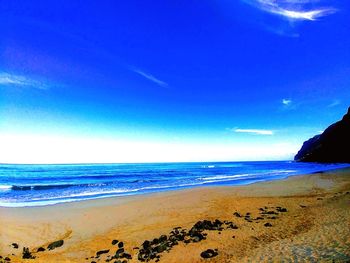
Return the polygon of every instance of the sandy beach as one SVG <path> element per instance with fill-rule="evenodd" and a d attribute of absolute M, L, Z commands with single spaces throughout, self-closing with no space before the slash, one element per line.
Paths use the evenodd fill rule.
<path fill-rule="evenodd" d="M 172 246 L 161 252 L 149 262 L 166 262 L 350 262 L 350 168 L 330 172 L 290 177 L 284 180 L 258 183 L 246 186 L 198 188 L 161 193 L 126 197 L 108 198 L 38 207 L 16 208 L 0 208 L 0 254 L 3 259 L 7 257 L 13 262 L 106 262 L 139 262 L 138 255 L 145 240 L 151 241 L 164 235 L 169 238 L 176 227 L 188 234 L 183 241 L 174 242 Z M 213 222 L 217 219 L 221 224 L 219 228 L 209 230 L 204 228 L 200 232 L 205 238 L 200 240 L 190 239 L 189 231 L 198 221 L 207 220 Z M 120 245 L 132 258 L 111 259 Z M 211 258 L 204 259 L 200 254 L 207 249 L 213 249 L 217 255 Z M 22 259 L 22 247 L 28 247 L 34 259 Z M 58 240 L 64 240 L 63 245 L 51 250 L 47 249 L 48 244 Z M 37 252 L 39 247 L 44 247 L 45 251 Z M 18 248 L 14 248 L 13 242 L 18 244 Z M 105 252 L 96 257 L 98 251 Z"/>

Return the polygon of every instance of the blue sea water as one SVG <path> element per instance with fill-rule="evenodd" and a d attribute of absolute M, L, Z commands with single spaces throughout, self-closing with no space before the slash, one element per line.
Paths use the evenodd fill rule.
<path fill-rule="evenodd" d="M 329 164 L 299 163 L 288 161 L 277 161 L 273 162 L 242 162 L 196 163 L 111 164 L 96 164 L 38 165 L 0 165 L 0 206 L 10 207 L 33 206 L 45 205 L 114 196 L 120 196 L 141 194 L 202 186 L 237 185 L 249 184 L 256 182 L 282 179 L 292 175 L 311 173 L 350 166 L 347 164 Z"/>

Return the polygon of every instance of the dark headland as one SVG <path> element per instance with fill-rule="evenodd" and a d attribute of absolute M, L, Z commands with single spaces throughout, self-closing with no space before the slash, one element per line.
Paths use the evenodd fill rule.
<path fill-rule="evenodd" d="M 341 120 L 331 125 L 321 134 L 313 137 L 303 143 L 302 147 L 296 155 L 294 159 L 301 162 L 309 162 L 332 163 L 350 163 L 350 106 L 348 111 Z"/>

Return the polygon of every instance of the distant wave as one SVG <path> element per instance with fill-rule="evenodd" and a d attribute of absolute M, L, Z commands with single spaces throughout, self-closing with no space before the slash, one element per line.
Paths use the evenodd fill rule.
<path fill-rule="evenodd" d="M 9 189 L 16 191 L 21 191 L 40 190 L 60 189 L 61 189 L 73 187 L 91 187 L 96 186 L 94 187 L 104 186 L 108 184 L 108 183 L 90 183 L 85 184 L 50 184 L 30 185 L 15 185 L 9 186 Z"/>
<path fill-rule="evenodd" d="M 276 175 L 289 174 L 297 171 L 295 170 L 274 170 L 269 172 L 255 173 L 240 174 L 232 175 L 218 175 L 206 177 L 197 178 L 200 180 L 202 180 L 206 182 L 204 183 L 222 182 L 227 181 L 244 179 L 245 180 L 249 178 L 253 179 L 257 177 L 257 176 L 261 177 L 262 176 L 267 176 Z"/>

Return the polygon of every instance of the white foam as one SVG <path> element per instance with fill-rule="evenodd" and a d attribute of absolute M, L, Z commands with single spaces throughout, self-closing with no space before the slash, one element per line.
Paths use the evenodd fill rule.
<path fill-rule="evenodd" d="M 210 180 L 216 180 L 225 179 L 240 178 L 244 177 L 258 175 L 256 174 L 237 174 L 235 175 L 218 175 L 214 176 L 204 177 L 199 178 L 199 180 L 205 180 L 203 181 Z"/>
<path fill-rule="evenodd" d="M 4 191 L 9 190 L 11 190 L 12 186 L 10 185 L 0 185 L 0 190 Z"/>

